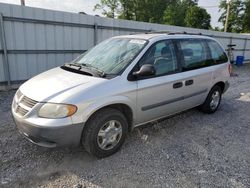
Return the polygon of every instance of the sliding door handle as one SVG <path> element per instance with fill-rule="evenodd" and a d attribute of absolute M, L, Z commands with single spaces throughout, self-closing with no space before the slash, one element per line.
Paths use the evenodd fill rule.
<path fill-rule="evenodd" d="M 184 85 L 183 84 L 182 82 L 176 82 L 178 83 L 174 83 L 173 86 L 174 89 L 180 88 Z"/>
<path fill-rule="evenodd" d="M 188 80 L 186 81 L 185 82 L 185 86 L 187 86 L 192 85 L 194 81 L 192 80 Z"/>

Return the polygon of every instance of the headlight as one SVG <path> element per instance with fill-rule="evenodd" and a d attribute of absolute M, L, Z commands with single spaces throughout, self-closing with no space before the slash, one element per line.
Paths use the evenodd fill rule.
<path fill-rule="evenodd" d="M 71 116 L 77 111 L 77 107 L 73 105 L 65 104 L 47 103 L 46 103 L 39 109 L 38 116 L 45 118 L 50 118 L 54 119 L 59 118 L 63 118 Z"/>

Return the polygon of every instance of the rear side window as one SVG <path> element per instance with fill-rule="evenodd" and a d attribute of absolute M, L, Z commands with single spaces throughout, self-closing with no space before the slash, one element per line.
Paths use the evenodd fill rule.
<path fill-rule="evenodd" d="M 209 58 L 209 53 L 208 49 L 204 40 L 196 39 L 187 39 L 183 40 L 180 40 L 180 48 L 183 54 L 184 61 L 182 66 L 184 71 L 187 70 L 191 70 L 208 66 L 212 65 L 211 64 L 211 58 Z"/>
<path fill-rule="evenodd" d="M 228 59 L 225 53 L 218 43 L 216 41 L 208 40 L 207 43 L 211 53 L 211 56 L 213 60 L 214 64 L 225 63 L 229 60 Z"/>

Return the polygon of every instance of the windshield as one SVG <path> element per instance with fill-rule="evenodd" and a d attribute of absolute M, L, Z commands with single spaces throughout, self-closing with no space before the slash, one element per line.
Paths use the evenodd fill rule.
<path fill-rule="evenodd" d="M 138 54 L 144 47 L 147 43 L 146 40 L 137 39 L 121 38 L 112 38 L 102 42 L 82 55 L 73 62 L 73 63 L 80 64 L 89 65 L 105 73 L 106 74 L 119 74 Z"/>

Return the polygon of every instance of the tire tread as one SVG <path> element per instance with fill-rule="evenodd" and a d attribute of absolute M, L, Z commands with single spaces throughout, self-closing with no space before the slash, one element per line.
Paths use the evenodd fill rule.
<path fill-rule="evenodd" d="M 214 91 L 218 90 L 220 94 L 220 97 L 222 94 L 222 90 L 220 86 L 216 85 L 210 90 L 210 91 L 204 103 L 198 107 L 199 110 L 205 113 L 210 114 L 216 112 L 218 108 L 220 105 L 221 97 L 220 99 L 219 103 L 216 109 L 212 110 L 210 107 L 210 102 L 212 94 Z"/>
<path fill-rule="evenodd" d="M 83 130 L 81 143 L 87 152 L 99 158 L 101 158 L 109 156 L 118 151 L 122 144 L 123 143 L 128 131 L 128 124 L 124 115 L 119 110 L 111 108 L 104 108 L 95 113 L 87 122 Z M 102 151 L 99 149 L 97 149 L 94 143 L 96 138 L 95 135 L 98 130 L 99 132 L 100 122 L 104 121 L 110 117 L 112 116 L 115 117 L 119 117 L 123 122 L 122 121 L 124 128 L 125 132 L 123 132 L 123 138 L 121 138 L 121 143 L 120 143 L 114 148 L 109 151 Z"/>

